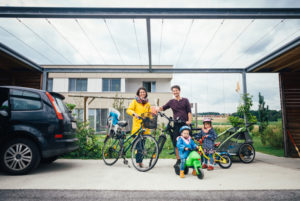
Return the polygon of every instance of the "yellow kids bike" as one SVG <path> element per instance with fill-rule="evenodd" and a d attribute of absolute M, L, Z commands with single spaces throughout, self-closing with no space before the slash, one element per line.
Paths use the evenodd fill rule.
<path fill-rule="evenodd" d="M 213 154 L 214 162 L 215 163 L 219 164 L 220 167 L 226 169 L 231 167 L 232 163 L 231 157 L 229 153 L 225 151 L 221 152 L 217 152 L 217 151 Z M 198 151 L 201 157 L 202 162 L 204 159 L 205 158 L 209 160 L 210 159 L 205 153 L 202 147 L 202 143 L 205 137 L 204 135 L 200 140 L 195 140 L 198 141 L 200 143 L 199 147 L 199 151 Z M 220 142 L 215 144 L 215 148 L 217 148 L 220 144 Z"/>

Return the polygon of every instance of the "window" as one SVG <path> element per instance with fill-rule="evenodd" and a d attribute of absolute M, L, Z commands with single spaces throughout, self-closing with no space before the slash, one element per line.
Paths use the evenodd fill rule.
<path fill-rule="evenodd" d="M 0 88 L 0 110 L 7 110 L 8 108 L 8 89 L 6 88 Z"/>
<path fill-rule="evenodd" d="M 95 125 L 96 115 L 95 114 L 96 110 L 94 109 L 88 109 L 88 115 L 89 127 L 95 129 Z"/>
<path fill-rule="evenodd" d="M 156 82 L 154 81 L 150 82 L 143 82 L 143 87 L 146 88 L 147 92 L 155 92 L 156 90 Z"/>
<path fill-rule="evenodd" d="M 10 96 L 11 106 L 12 110 L 37 110 L 42 108 L 42 104 L 40 100 L 40 95 L 36 93 L 27 91 L 17 90 L 13 89 L 11 90 L 10 91 Z"/>
<path fill-rule="evenodd" d="M 109 78 L 103 78 L 102 81 L 102 90 L 103 92 L 108 91 L 120 91 L 121 87 L 121 79 L 119 78 L 107 79 Z"/>
<path fill-rule="evenodd" d="M 74 109 L 73 112 L 73 114 L 78 122 L 83 122 L 84 115 L 83 112 L 84 112 L 83 109 Z"/>
<path fill-rule="evenodd" d="M 106 129 L 106 125 L 108 113 L 108 109 L 89 109 L 88 114 L 88 119 L 90 128 L 92 128 L 97 132 L 105 131 Z M 75 116 L 77 121 L 82 122 L 83 122 L 83 117 L 84 113 L 83 109 L 74 109 L 73 112 L 74 116 Z"/>
<path fill-rule="evenodd" d="M 64 103 L 62 99 L 55 97 L 56 102 L 58 106 L 62 112 L 63 113 L 65 113 L 69 111 L 67 107 Z"/>
<path fill-rule="evenodd" d="M 89 109 L 88 111 L 88 115 L 89 127 L 93 129 L 97 132 L 107 131 L 106 130 L 107 121 L 108 113 L 108 109 L 106 108 L 102 108 L 100 109 Z M 128 126 L 125 129 L 128 131 L 130 131 L 132 126 L 132 116 L 131 116 L 126 113 L 126 109 L 124 109 L 121 113 L 120 120 L 124 120 L 128 122 Z M 78 122 L 83 122 L 83 109 L 77 109 L 77 108 L 73 110 L 73 114 Z"/>
<path fill-rule="evenodd" d="M 87 78 L 69 78 L 69 91 L 87 91 Z"/>
<path fill-rule="evenodd" d="M 48 92 L 52 92 L 53 90 L 53 78 L 49 78 L 47 81 L 47 90 Z"/>

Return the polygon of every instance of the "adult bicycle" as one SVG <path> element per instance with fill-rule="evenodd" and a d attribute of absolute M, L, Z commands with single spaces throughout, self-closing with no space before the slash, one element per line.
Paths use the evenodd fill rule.
<path fill-rule="evenodd" d="M 139 118 L 141 122 L 141 127 L 133 134 L 128 137 L 126 136 L 126 132 L 121 129 L 127 126 L 127 122 L 118 122 L 115 126 L 119 127 L 117 129 L 112 127 L 105 139 L 103 148 L 102 152 L 103 160 L 106 165 L 112 166 L 117 162 L 119 158 L 123 158 L 124 164 L 128 165 L 128 161 L 126 158 L 126 154 L 130 149 L 131 155 L 131 160 L 133 165 L 138 171 L 145 172 L 151 170 L 156 164 L 158 159 L 159 153 L 159 149 L 158 144 L 154 137 L 148 134 L 144 134 L 146 130 L 143 128 L 154 128 L 158 117 L 150 113 L 143 113 Z M 136 162 L 138 158 L 140 162 Z"/>

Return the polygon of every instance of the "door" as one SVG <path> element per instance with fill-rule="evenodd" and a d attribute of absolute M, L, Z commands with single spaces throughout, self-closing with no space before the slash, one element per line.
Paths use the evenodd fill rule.
<path fill-rule="evenodd" d="M 10 113 L 9 115 L 9 106 L 8 95 L 9 89 L 5 88 L 0 88 L 0 137 L 4 135 L 7 132 L 9 120 Z"/>

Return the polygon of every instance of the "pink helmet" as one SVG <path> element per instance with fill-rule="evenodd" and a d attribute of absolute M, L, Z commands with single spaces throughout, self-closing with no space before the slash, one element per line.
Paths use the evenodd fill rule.
<path fill-rule="evenodd" d="M 210 118 L 204 118 L 203 123 L 204 124 L 206 122 L 211 123 L 212 121 L 212 119 Z"/>

